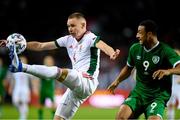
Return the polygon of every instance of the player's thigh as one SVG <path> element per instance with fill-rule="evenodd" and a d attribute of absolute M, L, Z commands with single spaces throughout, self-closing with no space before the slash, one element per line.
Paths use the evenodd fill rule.
<path fill-rule="evenodd" d="M 77 71 L 72 69 L 68 69 L 68 73 L 66 79 L 65 77 L 64 81 L 61 82 L 64 84 L 64 85 L 72 90 L 79 86 L 81 84 L 79 80 L 79 72 L 77 72 Z"/>
<path fill-rule="evenodd" d="M 78 70 L 69 69 L 68 72 L 68 74 L 66 78 L 62 83 L 68 87 L 68 88 L 72 90 L 75 95 L 76 93 L 75 97 L 76 96 L 80 98 L 84 98 L 84 99 L 91 95 L 95 90 L 97 87 L 96 83 L 95 85 L 94 82 L 94 81 L 87 78 L 83 77 L 82 73 L 77 71 Z"/>
<path fill-rule="evenodd" d="M 150 119 L 151 118 L 157 118 L 162 119 L 163 113 L 165 109 L 165 102 L 164 102 L 161 100 L 156 100 L 154 101 L 147 106 L 145 113 L 146 118 Z"/>
<path fill-rule="evenodd" d="M 128 118 L 130 118 L 137 119 L 143 112 L 143 105 L 142 101 L 140 97 L 137 96 L 139 95 L 134 92 L 132 92 L 129 97 L 125 100 L 123 104 L 128 105 L 131 110 L 131 111 Z"/>
<path fill-rule="evenodd" d="M 68 88 L 62 97 L 60 102 L 56 110 L 55 116 L 64 118 L 65 119 L 71 119 L 74 115 L 80 106 L 85 100 L 86 99 L 80 99 L 75 96 L 73 92 L 74 91 L 72 91 L 69 89 Z"/>

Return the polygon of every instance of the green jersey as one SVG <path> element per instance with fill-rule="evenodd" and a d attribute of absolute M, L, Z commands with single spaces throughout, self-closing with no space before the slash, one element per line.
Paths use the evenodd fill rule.
<path fill-rule="evenodd" d="M 41 79 L 40 94 L 40 103 L 43 104 L 45 103 L 46 98 L 50 98 L 52 102 L 53 100 L 54 102 L 54 94 L 55 84 L 55 80 L 53 79 Z"/>
<path fill-rule="evenodd" d="M 41 86 L 40 90 L 41 94 L 52 95 L 54 94 L 55 84 L 54 82 L 56 81 L 53 79 L 41 79 Z"/>
<path fill-rule="evenodd" d="M 165 44 L 160 42 L 158 42 L 152 49 L 148 50 L 140 44 L 138 43 L 133 44 L 130 49 L 128 57 L 127 65 L 130 67 L 135 67 L 137 71 L 136 72 L 136 85 L 133 91 L 131 92 L 134 92 L 138 94 L 139 96 L 143 98 L 143 101 L 141 101 L 145 104 L 149 102 L 149 101 L 153 101 L 155 99 L 160 99 L 165 101 L 166 102 L 168 101 L 171 95 L 171 90 L 172 82 L 171 77 L 173 76 L 166 76 L 164 77 L 160 80 L 154 80 L 152 77 L 153 72 L 154 72 L 159 69 L 167 69 L 171 68 L 177 64 L 180 63 L 180 57 L 172 48 Z"/>
<path fill-rule="evenodd" d="M 0 95 L 3 95 L 4 91 L 3 81 L 6 76 L 7 71 L 7 67 L 1 66 L 0 67 Z"/>

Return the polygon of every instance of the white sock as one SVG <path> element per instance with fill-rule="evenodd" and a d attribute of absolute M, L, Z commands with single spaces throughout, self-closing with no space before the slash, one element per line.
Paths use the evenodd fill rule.
<path fill-rule="evenodd" d="M 174 109 L 168 109 L 167 113 L 168 115 L 168 119 L 172 119 L 173 120 L 174 118 L 175 113 Z"/>
<path fill-rule="evenodd" d="M 55 66 L 51 66 L 51 67 L 43 65 L 34 65 L 22 64 L 23 68 L 23 72 L 24 71 L 27 73 L 29 73 L 38 77 L 48 79 L 57 79 L 60 75 L 61 74 L 59 68 Z"/>
<path fill-rule="evenodd" d="M 20 112 L 19 110 L 20 114 L 20 120 L 26 120 L 28 113 L 28 104 L 26 103 L 22 103 L 19 107 Z"/>

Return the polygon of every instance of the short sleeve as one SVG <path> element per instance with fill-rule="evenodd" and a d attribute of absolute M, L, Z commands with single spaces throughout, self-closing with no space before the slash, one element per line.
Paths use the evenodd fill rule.
<path fill-rule="evenodd" d="M 93 47 L 97 46 L 96 45 L 96 42 L 97 44 L 100 40 L 100 36 L 96 36 L 94 39 L 93 43 Z"/>
<path fill-rule="evenodd" d="M 127 65 L 130 67 L 134 67 L 135 63 L 133 57 L 134 52 L 133 54 L 133 52 L 135 48 L 134 44 L 133 46 L 130 47 L 127 60 Z"/>
<path fill-rule="evenodd" d="M 167 58 L 167 59 L 172 66 L 175 67 L 179 62 L 180 64 L 180 57 L 175 51 L 175 50 L 170 47 L 165 47 L 165 50 L 164 51 Z"/>
<path fill-rule="evenodd" d="M 99 42 L 100 38 L 100 36 L 96 36 L 94 33 L 90 32 L 89 31 L 89 35 L 88 33 L 86 37 L 88 37 L 85 39 L 89 38 L 88 39 L 90 43 L 90 47 L 95 47 L 97 42 Z"/>
<path fill-rule="evenodd" d="M 57 47 L 66 47 L 67 41 L 67 40 L 69 36 L 63 36 L 65 37 L 61 37 L 56 40 L 55 43 Z"/>

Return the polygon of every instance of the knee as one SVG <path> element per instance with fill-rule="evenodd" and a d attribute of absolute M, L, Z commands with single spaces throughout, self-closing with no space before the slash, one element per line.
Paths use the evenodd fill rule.
<path fill-rule="evenodd" d="M 116 115 L 116 120 L 127 120 L 129 117 L 122 113 L 118 112 L 117 117 Z"/>
<path fill-rule="evenodd" d="M 118 113 L 116 117 L 116 120 L 122 120 L 129 119 L 132 115 L 132 111 L 130 107 L 126 105 L 122 105 L 120 108 Z"/>
<path fill-rule="evenodd" d="M 149 115 L 148 120 L 161 120 L 161 117 L 159 116 L 153 115 L 155 116 L 150 116 Z"/>

